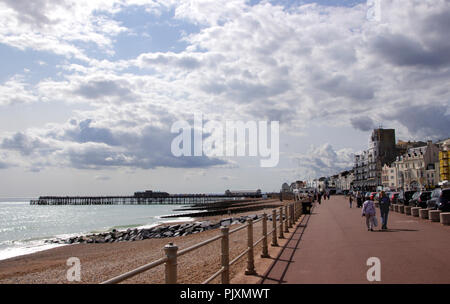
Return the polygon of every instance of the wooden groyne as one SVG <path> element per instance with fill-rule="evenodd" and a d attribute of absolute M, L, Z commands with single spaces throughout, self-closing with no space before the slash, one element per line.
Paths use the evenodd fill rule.
<path fill-rule="evenodd" d="M 30 205 L 143 205 L 166 204 L 180 205 L 199 204 L 204 204 L 222 201 L 237 200 L 250 196 L 246 195 L 232 195 L 234 196 L 211 194 L 174 194 L 176 195 L 146 197 L 128 196 L 42 196 L 35 200 L 30 201 Z"/>

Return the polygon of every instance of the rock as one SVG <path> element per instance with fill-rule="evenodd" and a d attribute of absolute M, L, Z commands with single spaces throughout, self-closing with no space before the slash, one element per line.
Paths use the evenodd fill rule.
<path fill-rule="evenodd" d="M 164 237 L 172 237 L 173 236 L 173 232 L 169 231 L 167 231 L 162 234 Z"/>
<path fill-rule="evenodd" d="M 231 220 L 233 219 L 230 218 L 226 218 L 228 219 L 224 219 L 220 221 L 220 225 L 223 226 L 229 226 L 231 224 Z"/>

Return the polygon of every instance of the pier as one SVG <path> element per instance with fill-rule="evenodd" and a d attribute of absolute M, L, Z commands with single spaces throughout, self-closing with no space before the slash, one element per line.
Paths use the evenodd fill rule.
<path fill-rule="evenodd" d="M 138 195 L 130 196 L 42 196 L 35 200 L 30 200 L 30 205 L 155 205 L 159 204 L 176 205 L 203 204 L 231 200 L 237 200 L 245 198 L 252 198 L 261 197 L 261 194 L 250 194 L 248 193 L 228 195 L 222 194 L 176 194 L 172 195 L 164 194 L 159 195 L 154 193 L 152 196 L 142 196 Z"/>

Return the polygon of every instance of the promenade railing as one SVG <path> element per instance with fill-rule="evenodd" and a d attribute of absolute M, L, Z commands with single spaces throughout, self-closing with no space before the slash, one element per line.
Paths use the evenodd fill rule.
<path fill-rule="evenodd" d="M 165 257 L 103 282 L 100 284 L 114 284 L 122 282 L 137 275 L 161 265 L 165 263 L 165 284 L 176 284 L 178 275 L 177 259 L 182 256 L 205 246 L 217 240 L 221 240 L 221 268 L 202 283 L 206 285 L 221 275 L 221 284 L 230 284 L 230 267 L 247 255 L 247 266 L 245 272 L 246 276 L 256 274 L 254 262 L 254 247 L 262 243 L 262 258 L 269 258 L 268 245 L 268 236 L 272 236 L 271 246 L 278 246 L 278 239 L 285 238 L 284 233 L 290 232 L 289 230 L 300 217 L 302 213 L 302 201 L 296 201 L 272 210 L 272 229 L 268 232 L 268 215 L 264 212 L 258 220 L 247 219 L 247 223 L 231 230 L 227 225 L 220 228 L 220 234 L 216 236 L 181 250 L 173 243 L 167 244 L 164 248 Z M 247 228 L 247 249 L 237 255 L 234 259 L 230 261 L 230 235 Z M 261 222 L 262 224 L 262 236 L 254 242 L 254 225 Z"/>

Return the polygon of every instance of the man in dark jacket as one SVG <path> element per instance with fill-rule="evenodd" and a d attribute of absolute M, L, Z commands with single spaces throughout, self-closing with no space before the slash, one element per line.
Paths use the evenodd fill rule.
<path fill-rule="evenodd" d="M 388 213 L 389 213 L 390 201 L 385 192 L 383 190 L 380 194 L 380 212 L 382 223 L 382 230 L 386 230 L 387 229 Z"/>

